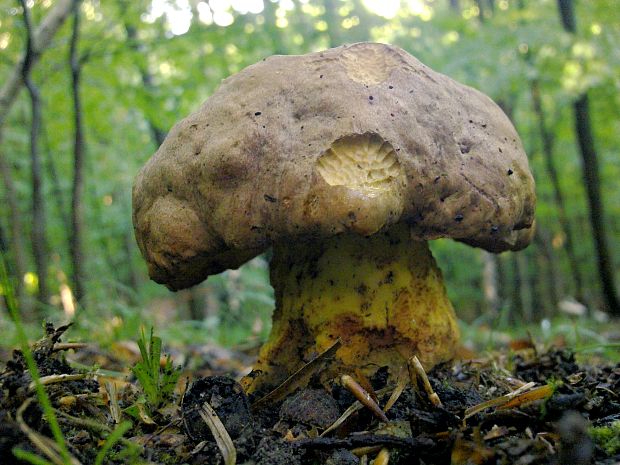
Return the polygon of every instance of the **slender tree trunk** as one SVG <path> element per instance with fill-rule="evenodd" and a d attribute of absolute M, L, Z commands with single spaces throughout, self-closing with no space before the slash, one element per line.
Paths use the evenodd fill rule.
<path fill-rule="evenodd" d="M 552 313 L 557 309 L 559 303 L 564 294 L 564 287 L 562 279 L 562 274 L 558 264 L 551 242 L 549 231 L 540 225 L 537 225 L 534 241 L 541 251 L 540 256 L 546 264 L 547 270 L 542 276 L 538 272 L 539 280 L 549 281 L 547 286 L 548 290 Z"/>
<path fill-rule="evenodd" d="M 518 254 L 510 254 L 511 264 L 511 269 L 510 294 L 511 305 L 510 306 L 510 313 L 508 321 L 516 325 L 521 319 L 524 312 L 523 309 L 524 305 L 523 300 L 523 293 L 521 292 L 522 286 L 522 276 L 520 272 L 517 257 Z"/>
<path fill-rule="evenodd" d="M 501 255 L 496 255 L 497 290 L 498 296 L 498 310 L 500 313 L 505 304 L 507 299 L 506 292 L 507 285 L 506 284 L 507 279 L 506 278 L 506 267 L 504 258 L 507 254 Z"/>
<path fill-rule="evenodd" d="M 136 28 L 126 22 L 124 25 L 127 36 L 130 49 L 136 53 L 143 53 L 145 52 L 143 44 L 138 40 Z M 149 98 L 154 90 L 153 78 L 152 75 L 146 67 L 138 63 L 138 69 L 144 89 Z M 163 142 L 166 136 L 166 132 L 157 126 L 150 118 L 146 118 L 152 138 L 156 146 L 160 146 Z"/>
<path fill-rule="evenodd" d="M 555 306 L 552 288 L 553 285 L 550 274 L 550 263 L 545 254 L 535 250 L 534 258 L 537 276 L 533 283 L 533 305 L 536 310 L 536 314 L 538 319 L 552 315 L 552 310 Z M 540 244 L 536 243 L 536 249 L 540 248 Z"/>
<path fill-rule="evenodd" d="M 70 13 L 72 0 L 58 0 L 38 26 L 35 32 L 31 31 L 30 67 L 32 67 L 38 60 L 43 51 L 50 46 L 51 40 L 57 31 L 64 22 Z M 24 57 L 17 65 L 6 80 L 0 91 L 0 129 L 3 125 L 16 98 L 21 85 L 24 83 L 23 79 Z"/>
<path fill-rule="evenodd" d="M 126 259 L 126 264 L 128 268 L 127 281 L 130 287 L 134 291 L 138 289 L 139 282 L 139 278 L 135 268 L 133 264 L 132 255 L 132 251 L 135 246 L 135 241 L 132 229 L 127 229 L 123 235 L 123 242 Z"/>
<path fill-rule="evenodd" d="M 20 0 L 23 10 L 23 15 L 27 33 L 26 52 L 22 72 L 22 78 L 30 96 L 32 117 L 30 137 L 30 149 L 32 185 L 32 246 L 38 278 L 38 301 L 44 305 L 48 304 L 50 296 L 47 277 L 48 269 L 48 252 L 46 232 L 46 219 L 45 202 L 43 194 L 43 184 L 41 164 L 38 147 L 38 141 L 41 123 L 41 108 L 39 91 L 31 78 L 31 71 L 34 60 L 33 35 L 29 12 L 25 0 Z"/>
<path fill-rule="evenodd" d="M 620 303 L 615 282 L 612 259 L 606 237 L 604 219 L 604 210 L 601 189 L 597 154 L 594 147 L 594 143 L 589 114 L 589 100 L 587 94 L 582 94 L 574 104 L 576 130 L 583 161 L 584 178 L 588 195 L 590 219 L 596 250 L 598 270 L 606 306 L 610 314 L 620 317 Z"/>
<path fill-rule="evenodd" d="M 25 233 L 14 184 L 11 172 L 11 168 L 1 153 L 0 155 L 0 172 L 4 185 L 4 195 L 8 209 L 9 231 L 9 241 L 11 254 L 13 261 L 13 273 L 17 300 L 20 306 L 20 310 L 26 315 L 31 312 L 31 303 L 25 290 L 23 278 L 27 270 L 27 254 L 23 239 L 25 237 Z"/>
<path fill-rule="evenodd" d="M 487 311 L 492 318 L 496 317 L 498 315 L 500 302 L 499 299 L 498 272 L 498 260 L 497 256 L 486 251 L 482 251 L 483 265 L 483 273 L 482 278 L 484 295 Z"/>
<path fill-rule="evenodd" d="M 485 22 L 485 9 L 482 0 L 475 0 L 476 5 L 478 8 L 478 18 L 481 24 Z"/>
<path fill-rule="evenodd" d="M 73 0 L 73 14 L 74 18 L 70 46 L 69 58 L 72 80 L 72 91 L 74 118 L 74 173 L 72 189 L 70 250 L 73 274 L 72 280 L 74 288 L 74 294 L 77 302 L 81 302 L 85 293 L 84 256 L 83 249 L 83 206 L 82 202 L 84 187 L 84 170 L 85 148 L 80 94 L 81 64 L 77 49 L 79 39 L 80 17 L 79 10 L 80 0 Z"/>
<path fill-rule="evenodd" d="M 12 252 L 15 268 L 17 297 L 22 311 L 26 314 L 30 312 L 30 300 L 25 292 L 23 284 L 23 278 L 27 268 L 27 259 L 26 248 L 23 241 L 25 236 L 17 199 L 15 187 L 12 178 L 10 164 L 6 161 L 5 154 L 0 150 L 0 175 L 4 184 L 6 200 L 9 207 L 10 223 L 10 247 Z M 31 44 L 30 67 L 36 62 L 41 54 L 50 44 L 52 38 L 68 16 L 70 10 L 71 0 L 58 0 L 41 22 L 35 32 Z M 2 131 L 7 117 L 21 87 L 24 83 L 23 78 L 25 56 L 16 65 L 0 89 L 0 148 L 2 137 Z"/>
<path fill-rule="evenodd" d="M 204 318 L 205 300 L 201 292 L 199 292 L 198 287 L 195 286 L 187 290 L 188 305 L 189 319 L 195 321 L 202 321 Z"/>
<path fill-rule="evenodd" d="M 341 19 L 338 13 L 338 9 L 335 0 L 325 0 L 325 11 L 324 18 L 327 24 L 327 31 L 329 42 L 328 46 L 331 47 L 341 46 L 343 42 L 340 23 Z"/>
<path fill-rule="evenodd" d="M 521 304 L 521 314 L 524 320 L 528 322 L 533 321 L 533 296 L 531 283 L 529 273 L 529 261 L 527 256 L 524 252 L 515 254 L 519 286 L 518 291 Z"/>
<path fill-rule="evenodd" d="M 572 278 L 575 288 L 575 298 L 580 302 L 584 303 L 583 286 L 583 282 L 579 268 L 579 262 L 576 251 L 573 231 L 567 214 L 566 205 L 554 159 L 554 145 L 553 136 L 547 127 L 545 120 L 545 115 L 543 110 L 539 83 L 535 78 L 530 84 L 530 91 L 534 112 L 536 116 L 539 133 L 542 143 L 542 151 L 544 158 L 546 170 L 552 185 L 554 197 L 557 209 L 558 217 L 561 229 L 566 239 L 566 245 L 565 249 L 569 262 Z"/>
<path fill-rule="evenodd" d="M 582 168 L 589 204 L 590 221 L 594 240 L 597 258 L 598 272 L 601 283 L 605 304 L 608 312 L 613 315 L 620 316 L 620 301 L 615 283 L 612 261 L 605 233 L 603 199 L 602 201 L 599 171 L 598 155 L 595 148 L 593 132 L 591 126 L 590 118 L 589 101 L 587 93 L 583 93 L 574 102 L 575 131 L 581 154 L 583 164 Z M 558 0 L 559 12 L 564 29 L 574 35 L 576 31 L 576 22 L 573 0 Z"/>
<path fill-rule="evenodd" d="M 66 207 L 65 198 L 65 194 L 61 186 L 57 168 L 47 135 L 48 134 L 44 123 L 41 129 L 42 141 L 43 139 L 44 152 L 48 174 L 51 182 L 52 194 L 53 199 L 56 205 L 57 213 L 61 220 L 66 231 L 71 231 L 71 219 Z"/>
<path fill-rule="evenodd" d="M 7 245 L 6 234 L 3 227 L 0 223 L 0 266 L 7 265 L 5 260 L 6 254 L 8 250 Z M 10 316 L 12 314 L 8 312 L 8 308 L 6 292 L 2 292 L 2 299 L 0 299 L 0 313 L 5 313 Z"/>

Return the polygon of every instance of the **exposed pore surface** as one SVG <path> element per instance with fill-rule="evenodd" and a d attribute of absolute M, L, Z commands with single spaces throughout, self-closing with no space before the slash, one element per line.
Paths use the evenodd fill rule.
<path fill-rule="evenodd" d="M 392 182 L 404 183 L 404 172 L 391 145 L 375 134 L 365 133 L 367 134 L 346 136 L 334 142 L 331 147 L 317 160 L 317 171 L 330 186 L 342 186 L 366 192 L 370 195 L 378 195 L 392 188 Z"/>

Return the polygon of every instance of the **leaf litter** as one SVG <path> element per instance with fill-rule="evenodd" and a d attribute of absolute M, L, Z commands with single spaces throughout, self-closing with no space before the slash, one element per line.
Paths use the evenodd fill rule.
<path fill-rule="evenodd" d="M 367 380 L 360 373 L 344 373 L 332 382 L 322 382 L 320 374 L 328 365 L 340 342 L 298 371 L 272 392 L 257 400 L 247 396 L 237 381 L 251 362 L 245 355 L 229 351 L 230 359 L 207 357 L 195 349 L 183 358 L 191 370 L 177 370 L 173 360 L 162 355 L 161 341 L 152 335 L 140 344 L 143 368 L 136 369 L 140 361 L 127 362 L 91 344 L 60 342 L 67 327 L 46 326 L 46 336 L 31 346 L 74 464 L 244 464 L 251 465 L 370 464 L 381 465 L 550 464 L 620 464 L 620 364 L 578 364 L 571 350 L 557 348 L 539 352 L 530 346 L 514 350 L 510 355 L 495 355 L 439 366 L 427 373 L 413 358 L 392 380 L 383 369 Z M 33 463 L 15 458 L 13 450 L 21 450 L 20 457 L 33 454 L 55 464 L 61 461 L 47 421 L 32 389 L 31 380 L 22 353 L 17 350 L 0 365 L 0 455 L 5 463 Z"/>

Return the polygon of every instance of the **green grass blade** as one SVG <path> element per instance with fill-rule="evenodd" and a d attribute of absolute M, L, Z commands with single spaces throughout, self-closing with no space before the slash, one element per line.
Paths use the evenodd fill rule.
<path fill-rule="evenodd" d="M 54 439 L 58 446 L 61 457 L 66 464 L 70 463 L 70 455 L 68 451 L 64 436 L 58 422 L 49 398 L 40 380 L 38 369 L 29 345 L 28 339 L 21 321 L 21 316 L 19 312 L 17 302 L 15 298 L 6 267 L 4 254 L 0 253 L 0 279 L 4 292 L 7 306 L 13 320 L 22 352 L 27 364 L 28 370 L 35 385 L 37 397 L 48 423 Z"/>
<path fill-rule="evenodd" d="M 13 455 L 18 459 L 35 465 L 54 465 L 53 463 L 31 452 L 18 448 L 13 448 L 12 451 Z"/>
<path fill-rule="evenodd" d="M 123 436 L 132 426 L 131 422 L 127 421 L 124 421 L 117 426 L 108 436 L 104 444 L 98 453 L 95 459 L 94 465 L 102 465 L 105 458 L 108 452 Z"/>

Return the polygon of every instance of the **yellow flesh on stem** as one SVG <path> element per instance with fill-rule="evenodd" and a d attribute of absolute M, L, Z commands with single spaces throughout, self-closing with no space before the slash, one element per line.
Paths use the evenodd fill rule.
<path fill-rule="evenodd" d="M 427 369 L 454 356 L 459 337 L 455 314 L 446 294 L 441 273 L 425 241 L 411 240 L 407 225 L 398 225 L 368 237 L 346 233 L 322 241 L 275 245 L 270 267 L 271 281 L 275 291 L 276 303 L 271 334 L 262 349 L 253 373 L 243 381 L 249 393 L 272 388 L 340 338 L 343 344 L 327 372 L 327 377 L 358 370 L 367 375 L 386 365 L 395 376 L 410 356 L 417 355 Z"/>

